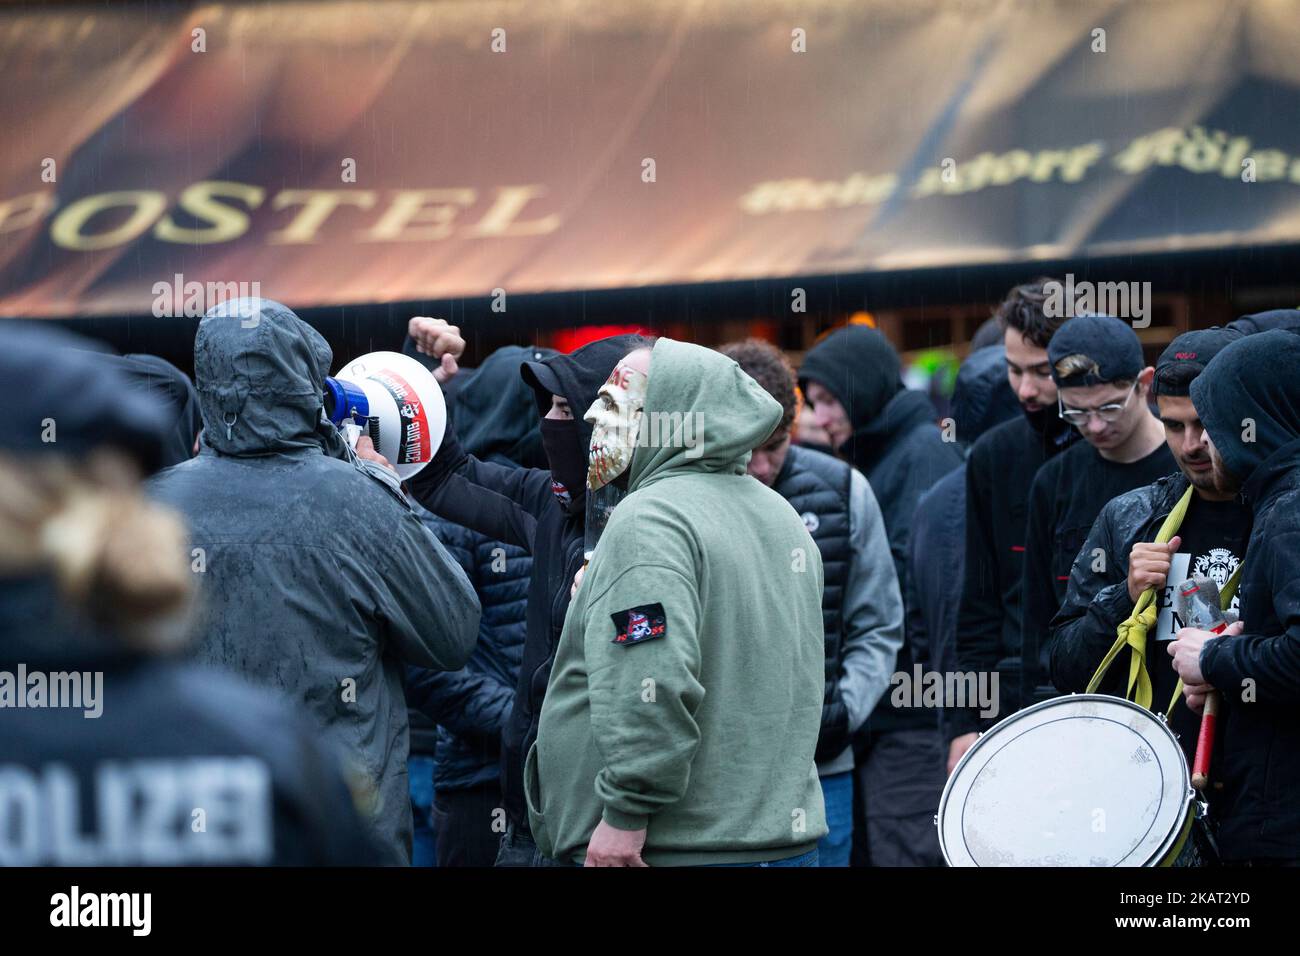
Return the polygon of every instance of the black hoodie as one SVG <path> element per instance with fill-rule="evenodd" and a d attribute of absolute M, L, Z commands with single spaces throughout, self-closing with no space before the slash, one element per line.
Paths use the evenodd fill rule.
<path fill-rule="evenodd" d="M 1300 561 L 1300 358 L 1300 335 L 1277 329 L 1248 336 L 1232 344 L 1215 356 L 1191 385 L 1191 399 L 1225 466 L 1243 481 L 1242 494 L 1254 517 L 1238 592 L 1244 626 L 1242 635 L 1206 642 L 1200 665 L 1207 680 L 1221 690 L 1226 720 L 1221 720 L 1225 759 L 1220 772 L 1211 771 L 1224 785 L 1219 842 L 1225 860 L 1300 860 L 1300 717 L 1300 579 L 1295 571 Z"/>
<path fill-rule="evenodd" d="M 935 409 L 925 394 L 903 388 L 899 357 L 886 338 L 874 329 L 856 325 L 837 330 L 809 351 L 799 371 L 799 382 L 806 394 L 808 382 L 818 382 L 846 409 L 853 431 L 837 453 L 862 471 L 873 488 L 888 530 L 891 550 L 904 592 L 908 531 L 917 502 L 935 481 L 961 464 L 962 457 L 954 442 L 945 442 L 935 422 Z"/>
<path fill-rule="evenodd" d="M 541 705 L 569 601 L 571 583 L 583 560 L 584 522 L 579 501 L 569 509 L 562 508 L 552 491 L 551 471 L 484 462 L 464 452 L 450 421 L 443 442 L 431 463 L 409 482 L 410 491 L 425 508 L 437 515 L 497 540 L 523 547 L 533 558 L 528 597 L 527 630 L 513 708 L 502 738 L 501 777 L 505 809 L 516 827 L 526 831 L 528 826 L 522 783 L 523 760 L 536 736 Z M 558 354 L 520 367 L 525 381 L 533 385 L 539 414 L 550 408 L 552 390 L 569 400 L 583 449 L 589 444 L 591 427 L 581 419 L 617 363 L 644 341 L 640 337 L 625 335 L 598 340 L 568 354 Z"/>
<path fill-rule="evenodd" d="M 422 510 L 420 517 L 464 567 L 478 594 L 482 608 L 478 642 L 467 666 L 451 673 L 407 666 L 406 696 L 410 711 L 412 753 L 433 754 L 436 750 L 435 786 L 441 793 L 499 782 L 500 738 L 512 705 L 526 628 L 526 603 L 532 560 L 523 550 L 452 523 Z M 520 376 L 520 363 L 556 354 L 554 350 L 535 347 L 505 346 L 489 355 L 478 369 L 462 369 L 443 390 L 452 417 L 461 424 L 459 439 L 464 450 L 478 459 L 519 467 L 545 467 L 532 388 Z M 431 364 L 428 356 L 416 353 L 417 360 Z"/>
<path fill-rule="evenodd" d="M 945 441 L 935 422 L 935 409 L 925 394 L 903 388 L 898 354 L 881 333 L 863 326 L 848 326 L 831 334 L 809 351 L 799 371 L 799 380 L 806 393 L 808 382 L 817 382 L 827 389 L 844 408 L 854 431 L 837 453 L 862 471 L 871 486 L 881 510 L 902 592 L 907 596 L 907 556 L 911 524 L 920 498 L 936 481 L 960 465 L 963 459 L 955 441 Z M 934 726 L 937 718 L 933 711 L 893 708 L 890 695 L 875 711 L 866 725 L 873 732 L 909 727 Z M 911 673 L 911 654 L 906 643 L 898 655 L 897 670 Z"/>
<path fill-rule="evenodd" d="M 537 418 L 530 414 L 536 399 L 536 391 L 520 373 L 521 362 L 540 362 L 560 354 L 551 348 L 506 346 L 496 351 L 483 363 L 470 383 L 462 384 L 457 394 L 455 412 L 459 425 L 459 439 L 466 452 L 481 460 L 503 460 L 526 467 L 548 468 L 540 437 Z"/>

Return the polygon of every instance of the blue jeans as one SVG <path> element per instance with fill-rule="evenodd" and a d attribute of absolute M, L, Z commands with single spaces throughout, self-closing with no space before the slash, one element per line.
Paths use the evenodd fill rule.
<path fill-rule="evenodd" d="M 763 868 L 780 867 L 818 867 L 818 850 L 814 849 L 801 855 L 776 860 L 752 863 L 737 863 L 704 865 L 704 868 L 717 867 L 759 867 Z"/>
<path fill-rule="evenodd" d="M 436 867 L 436 843 L 432 820 L 432 811 L 434 800 L 433 776 L 435 761 L 433 757 L 411 755 L 408 760 L 408 776 L 413 818 L 413 828 L 412 867 Z"/>
<path fill-rule="evenodd" d="M 830 832 L 818 842 L 819 867 L 849 867 L 853 835 L 853 809 L 854 787 L 852 770 L 821 777 L 826 822 Z"/>

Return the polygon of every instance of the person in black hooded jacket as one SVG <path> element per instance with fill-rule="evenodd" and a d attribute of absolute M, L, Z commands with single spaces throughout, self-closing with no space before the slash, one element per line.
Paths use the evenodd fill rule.
<path fill-rule="evenodd" d="M 1300 863 L 1300 717 L 1300 580 L 1295 571 L 1300 558 L 1300 377 L 1300 335 L 1274 329 L 1237 340 L 1215 356 L 1191 385 L 1191 400 L 1213 442 L 1211 453 L 1217 475 L 1239 482 L 1253 519 L 1238 591 L 1243 618 L 1223 636 L 1184 627 L 1169 648 L 1193 709 L 1200 709 L 1210 687 L 1220 690 L 1223 707 L 1219 733 L 1224 736 L 1222 772 L 1211 766 L 1211 776 L 1225 783 L 1219 808 L 1219 846 L 1225 862 Z"/>
<path fill-rule="evenodd" d="M 935 410 L 926 394 L 903 388 L 899 355 L 879 331 L 855 324 L 832 333 L 808 352 L 799 371 L 799 382 L 819 424 L 827 432 L 838 454 L 856 466 L 866 477 L 880 506 L 902 592 L 907 596 L 907 555 L 911 524 L 919 499 L 936 481 L 962 464 L 955 442 L 946 441 L 935 422 Z M 855 822 L 855 861 L 860 864 L 895 865 L 914 859 L 911 836 L 915 822 L 933 815 L 932 788 L 927 784 L 912 785 L 913 765 L 919 753 L 925 762 L 937 746 L 935 710 L 895 705 L 893 693 L 879 703 L 856 738 L 860 822 Z M 911 674 L 913 665 L 907 644 L 899 652 L 896 670 Z M 867 794 L 885 795 L 871 808 L 862 806 Z M 938 863 L 937 850 L 930 862 Z"/>
<path fill-rule="evenodd" d="M 498 852 L 499 832 L 493 829 L 495 811 L 501 807 L 501 737 L 511 712 L 527 626 L 527 600 L 532 559 L 521 546 L 499 541 L 420 509 L 422 519 L 461 563 L 481 600 L 480 636 L 468 665 L 457 672 L 442 672 L 408 666 L 407 701 L 420 709 L 412 711 L 413 740 L 417 716 L 430 715 L 437 724 L 437 759 L 433 774 L 435 793 L 432 812 L 438 866 L 492 866 Z M 545 463 L 533 391 L 518 373 L 523 360 L 539 361 L 557 353 L 548 348 L 506 346 L 489 355 L 466 385 L 462 381 L 463 369 L 452 381 L 456 386 L 453 415 L 460 424 L 460 442 L 465 452 L 479 460 L 511 467 L 545 468 Z"/>
<path fill-rule="evenodd" d="M 352 455 L 340 431 L 324 417 L 323 390 L 334 356 L 321 334 L 279 302 L 257 297 L 227 300 L 207 310 L 194 338 L 196 383 L 205 424 L 199 456 L 165 470 L 149 480 L 151 496 L 185 515 L 201 571 L 194 576 L 200 598 L 194 656 L 208 664 L 233 670 L 304 703 L 324 733 L 342 743 L 357 766 L 370 803 L 367 823 L 391 864 L 410 864 L 413 825 L 407 769 L 409 727 L 403 687 L 405 663 L 455 670 L 467 662 L 478 636 L 479 602 L 465 574 L 415 516 L 394 474 Z"/>
<path fill-rule="evenodd" d="M 521 363 L 520 374 L 533 390 L 541 423 L 541 439 L 551 469 L 520 468 L 478 460 L 464 451 L 450 422 L 435 459 L 408 483 L 411 494 L 432 513 L 497 540 L 521 547 L 532 556 L 527 608 L 527 628 L 513 704 L 501 741 L 501 784 L 507 823 L 496 865 L 505 866 L 550 865 L 537 849 L 529 830 L 522 775 L 525 755 L 535 740 L 542 703 L 575 576 L 583 562 L 585 487 L 591 427 L 581 418 L 620 359 L 647 341 L 636 335 L 620 335 L 592 342 L 573 352 Z M 456 354 L 465 347 L 456 330 L 441 320 L 415 316 L 407 329 L 418 348 L 454 369 Z"/>
<path fill-rule="evenodd" d="M 1045 314 L 1047 278 L 1040 278 L 1012 289 L 994 316 L 1002 331 L 1008 380 L 1022 413 L 992 429 L 971 446 L 965 471 L 967 512 L 963 574 L 956 632 L 956 669 L 962 673 L 997 674 L 999 698 L 996 715 L 977 708 L 952 708 L 943 713 L 947 766 L 950 772 L 983 730 L 1019 708 L 1023 560 L 1027 541 L 1027 518 L 1031 486 L 1040 467 L 1068 447 L 1080 434 L 1057 415 L 1057 392 L 1047 352 L 1051 337 L 1068 317 Z"/>

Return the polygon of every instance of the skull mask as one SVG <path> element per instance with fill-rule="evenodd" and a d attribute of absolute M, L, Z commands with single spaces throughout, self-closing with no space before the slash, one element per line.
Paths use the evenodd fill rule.
<path fill-rule="evenodd" d="M 590 449 L 587 487 L 594 491 L 610 483 L 629 467 L 636 444 L 648 386 L 648 375 L 629 364 L 626 358 L 614 368 L 583 419 L 593 425 Z"/>

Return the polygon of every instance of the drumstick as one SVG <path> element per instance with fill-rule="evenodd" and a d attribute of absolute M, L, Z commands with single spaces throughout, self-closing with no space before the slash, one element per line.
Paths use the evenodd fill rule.
<path fill-rule="evenodd" d="M 1218 635 L 1229 626 L 1220 607 L 1220 593 L 1217 585 L 1213 580 L 1197 575 L 1186 580 L 1178 589 L 1177 602 L 1180 617 L 1186 626 L 1201 627 Z M 1209 767 L 1214 744 L 1219 709 L 1221 698 L 1217 690 L 1206 695 L 1193 763 L 1191 778 L 1194 787 L 1203 791 L 1209 784 Z"/>
<path fill-rule="evenodd" d="M 1192 780 L 1193 786 L 1202 791 L 1206 789 L 1209 781 L 1209 764 L 1214 742 L 1220 699 L 1219 691 L 1215 690 L 1206 696 L 1193 764 Z"/>

